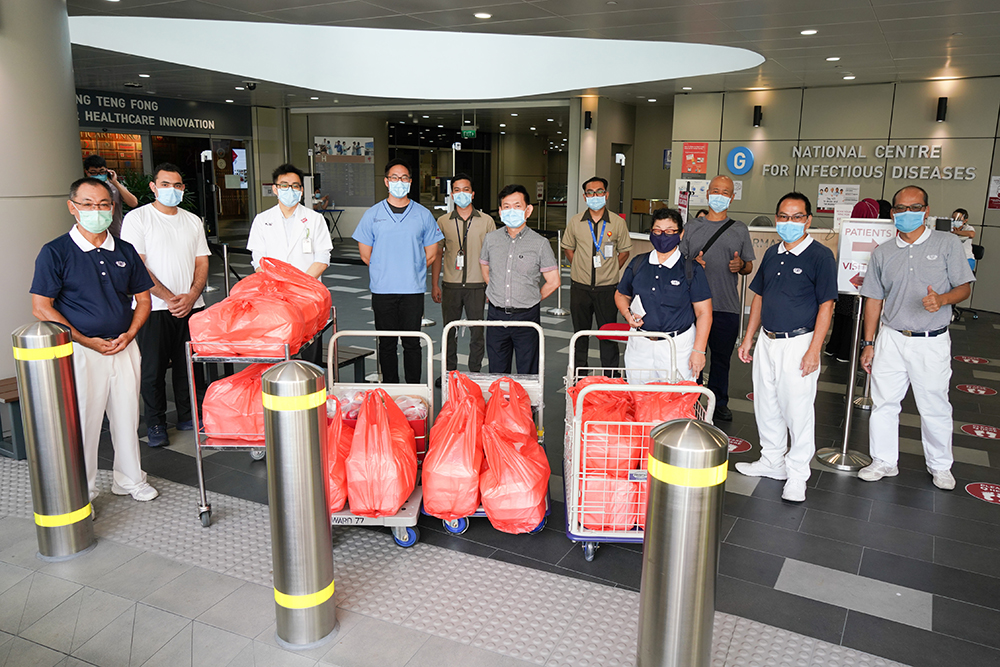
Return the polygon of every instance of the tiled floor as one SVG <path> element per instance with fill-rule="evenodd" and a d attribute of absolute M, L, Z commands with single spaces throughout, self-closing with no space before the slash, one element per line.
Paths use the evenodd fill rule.
<path fill-rule="evenodd" d="M 911 398 L 904 403 L 900 475 L 871 485 L 839 472 L 815 470 L 804 504 L 783 503 L 778 481 L 740 477 L 731 464 L 759 456 L 750 391 L 750 368 L 736 361 L 732 373 L 734 422 L 720 424 L 729 435 L 749 440 L 753 450 L 732 456 L 726 496 L 717 605 L 721 626 L 734 628 L 716 664 L 868 664 L 851 651 L 861 651 L 910 665 L 1000 665 L 1000 507 L 975 499 L 963 490 L 968 482 L 1000 482 L 1000 453 L 994 441 L 965 434 L 959 427 L 970 422 L 1000 426 L 1000 396 L 979 396 L 953 391 L 957 490 L 943 493 L 932 486 L 919 451 L 919 418 Z M 421 518 L 422 543 L 408 552 L 396 548 L 385 534 L 366 530 L 344 531 L 338 546 L 338 602 L 356 624 L 337 645 L 346 644 L 355 652 L 387 650 L 379 632 L 392 636 L 394 654 L 378 664 L 425 664 L 444 641 L 458 664 L 505 664 L 507 659 L 538 660 L 538 649 L 505 635 L 507 618 L 486 615 L 478 624 L 448 627 L 451 605 L 480 612 L 544 607 L 552 612 L 519 620 L 527 629 L 542 624 L 552 642 L 545 664 L 587 664 L 574 637 L 588 646 L 607 634 L 638 589 L 642 546 L 603 544 L 592 563 L 565 537 L 560 478 L 553 481 L 553 511 L 545 530 L 534 536 L 510 536 L 493 530 L 485 519 L 475 519 L 461 537 L 446 533 L 437 519 Z M 171 430 L 172 447 L 143 451 L 145 469 L 177 492 L 144 506 L 132 503 L 109 539 L 150 556 L 192 565 L 266 587 L 269 552 L 242 559 L 240 550 L 268 542 L 265 510 L 259 520 L 236 499 L 266 504 L 266 463 L 252 461 L 247 453 L 213 452 L 204 462 L 216 523 L 207 531 L 197 526 L 193 442 Z M 567 318 L 543 317 L 543 326 L 554 335 L 547 336 L 546 446 L 554 474 L 561 472 L 566 334 L 572 329 Z M 817 403 L 817 447 L 840 445 L 847 367 L 825 357 Z M 132 600 L 191 620 L 180 633 L 182 647 L 201 646 L 199 623 L 244 637 L 252 648 L 266 643 L 249 617 L 246 628 L 224 627 L 225 607 L 216 611 L 211 624 L 202 617 L 212 609 L 168 608 L 145 601 L 159 589 L 132 593 Z M 981 318 L 952 326 L 953 353 L 1000 359 L 996 334 L 1000 317 L 981 312 Z M 428 605 L 399 599 L 430 595 L 426 578 L 412 583 L 387 581 L 375 570 L 404 562 L 431 577 L 436 570 L 423 562 L 459 563 L 470 570 L 439 584 L 448 591 Z M 492 578 L 510 571 L 526 583 L 533 577 L 563 575 L 539 600 L 534 585 L 522 587 L 502 604 L 487 595 Z M 365 294 L 334 293 L 341 328 L 370 328 Z M 984 367 L 955 362 L 952 386 L 972 382 L 1000 388 L 1000 361 Z M 367 279 L 365 268 L 345 263 L 330 268 L 327 284 L 364 289 Z M 160 546 L 142 530 L 144 514 L 154 514 L 181 535 Z M 867 452 L 867 412 L 855 410 L 851 447 Z M 343 556 L 359 557 L 370 548 L 379 568 L 352 570 Z M 440 340 L 440 307 L 426 299 L 426 315 L 438 323 L 424 330 Z M 102 508 L 97 526 L 117 515 L 117 502 Z M 228 592 L 231 608 L 243 610 L 238 591 Z M 110 468 L 110 448 L 104 443 L 102 465 Z M 543 624 L 568 609 L 574 617 Z M 481 588 L 469 593 L 466 582 L 481 580 Z M 784 630 L 798 639 L 769 639 Z M 238 550 L 222 555 L 231 540 L 238 542 Z M 365 594 L 358 588 L 367 581 L 377 590 Z M 576 601 L 575 586 L 590 593 Z M 589 664 L 615 664 L 597 656 Z M 217 271 L 209 282 L 222 284 Z"/>

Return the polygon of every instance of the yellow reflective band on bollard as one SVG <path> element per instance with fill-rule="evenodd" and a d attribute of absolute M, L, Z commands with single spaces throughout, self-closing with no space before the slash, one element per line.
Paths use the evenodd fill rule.
<path fill-rule="evenodd" d="M 86 518 L 89 518 L 92 512 L 92 505 L 89 503 L 82 508 L 73 512 L 59 515 L 41 515 L 37 513 L 34 514 L 35 523 L 39 526 L 49 528 L 67 526 L 78 522 Z"/>
<path fill-rule="evenodd" d="M 326 403 L 326 390 L 322 389 L 314 393 L 302 396 L 277 396 L 262 392 L 263 404 L 264 408 L 274 411 L 297 411 L 311 409 Z"/>
<path fill-rule="evenodd" d="M 44 348 L 25 348 L 13 347 L 13 355 L 16 360 L 24 360 L 28 361 L 41 360 L 48 360 L 65 357 L 72 355 L 73 351 L 72 343 L 68 343 L 60 345 Z"/>
<path fill-rule="evenodd" d="M 701 469 L 693 469 L 677 467 L 660 461 L 649 455 L 648 460 L 648 473 L 662 482 L 672 485 L 688 487 L 711 487 L 722 483 L 726 480 L 728 471 L 727 462 L 713 468 Z"/>
<path fill-rule="evenodd" d="M 286 594 L 274 589 L 274 596 L 277 604 L 287 609 L 305 609 L 317 606 L 327 601 L 333 596 L 335 585 L 335 581 L 331 581 L 328 587 L 316 593 L 305 595 L 292 595 Z"/>

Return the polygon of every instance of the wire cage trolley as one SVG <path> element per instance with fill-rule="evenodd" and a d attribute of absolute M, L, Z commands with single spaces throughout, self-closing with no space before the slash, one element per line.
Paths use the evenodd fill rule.
<path fill-rule="evenodd" d="M 414 427 L 418 464 L 422 462 L 426 449 L 434 413 L 433 358 L 433 343 L 428 334 L 418 331 L 377 331 L 345 330 L 333 334 L 328 345 L 328 376 L 329 394 L 336 396 L 349 392 L 366 391 L 378 386 L 394 399 L 399 396 L 413 396 L 422 399 L 427 407 L 427 415 L 422 422 L 409 422 Z M 346 337 L 365 337 L 378 339 L 384 337 L 403 337 L 420 338 L 423 343 L 422 348 L 426 355 L 426 383 L 402 384 L 340 383 L 337 360 L 338 340 Z M 331 515 L 331 524 L 335 526 L 385 526 L 390 528 L 395 542 L 402 547 L 410 547 L 417 543 L 420 535 L 417 520 L 422 501 L 423 493 L 418 469 L 417 482 L 412 493 L 395 515 L 374 518 L 357 515 L 351 512 L 349 506 Z"/>
<path fill-rule="evenodd" d="M 485 394 L 494 382 L 503 377 L 508 377 L 517 382 L 525 389 L 531 404 L 537 432 L 539 444 L 544 448 L 544 392 L 545 346 L 544 330 L 535 322 L 518 321 L 454 320 L 443 327 L 441 351 L 442 405 L 448 401 L 447 353 L 449 332 L 456 327 L 522 327 L 535 329 L 539 337 L 538 374 L 528 374 L 466 373 L 467 377 L 478 385 Z M 444 528 L 448 533 L 457 535 L 466 532 L 469 526 L 468 518 L 483 518 L 487 516 L 482 504 L 472 515 L 450 521 L 442 520 Z M 551 506 L 547 495 L 545 517 L 540 524 L 528 533 L 535 534 L 544 528 Z"/>
<path fill-rule="evenodd" d="M 712 423 L 716 399 L 713 392 L 701 386 L 666 384 L 596 384 L 583 387 L 574 401 L 567 390 L 564 451 L 564 481 L 566 501 L 567 535 L 571 541 L 581 543 L 586 561 L 593 560 L 600 543 L 642 543 L 644 534 L 646 480 L 650 430 L 659 422 L 639 422 L 583 421 L 583 406 L 588 395 L 593 392 L 700 394 L 694 406 L 695 418 Z M 615 331 L 614 338 L 642 337 L 660 340 L 670 348 L 669 357 L 675 361 L 671 369 L 630 369 L 635 374 L 649 373 L 651 381 L 676 383 L 681 381 L 676 362 L 676 348 L 672 339 L 663 334 L 634 331 Z M 586 336 L 608 337 L 605 331 L 579 331 L 571 338 L 568 371 L 565 380 L 567 389 L 589 375 L 612 375 L 623 370 L 599 367 L 574 367 L 575 341 Z"/>

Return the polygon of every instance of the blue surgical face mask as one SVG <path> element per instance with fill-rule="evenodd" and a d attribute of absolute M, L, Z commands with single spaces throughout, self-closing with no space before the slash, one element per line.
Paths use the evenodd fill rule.
<path fill-rule="evenodd" d="M 501 220 L 506 226 L 513 228 L 521 227 L 525 222 L 525 211 L 522 209 L 517 209 L 512 208 L 501 210 L 500 214 Z"/>
<path fill-rule="evenodd" d="M 457 207 L 462 208 L 468 207 L 472 201 L 472 194 L 468 192 L 461 191 L 454 194 L 453 197 L 454 202 Z"/>
<path fill-rule="evenodd" d="M 894 224 L 897 230 L 904 233 L 913 232 L 924 224 L 925 212 L 904 211 L 900 213 L 893 213 Z"/>
<path fill-rule="evenodd" d="M 278 189 L 278 198 L 280 203 L 289 208 L 297 206 L 300 200 L 301 193 L 290 188 L 284 190 Z"/>
<path fill-rule="evenodd" d="M 594 211 L 598 211 L 602 209 L 606 206 L 606 197 L 602 196 L 595 196 L 591 197 L 586 197 L 586 203 L 589 209 Z"/>
<path fill-rule="evenodd" d="M 94 178 L 98 180 L 103 182 L 107 182 L 108 178 L 108 176 L 105 172 L 104 174 L 97 174 L 92 176 L 92 178 Z"/>
<path fill-rule="evenodd" d="M 801 238 L 805 231 L 805 222 L 783 221 L 785 222 L 778 222 L 776 226 L 778 234 L 783 241 L 787 243 L 793 243 Z"/>
<path fill-rule="evenodd" d="M 709 206 L 715 213 L 721 213 L 729 208 L 731 202 L 731 198 L 718 194 L 709 194 L 708 199 Z"/>
<path fill-rule="evenodd" d="M 398 199 L 404 198 L 408 195 L 410 188 L 410 183 L 401 181 L 390 181 L 388 188 L 390 195 Z"/>
<path fill-rule="evenodd" d="M 172 187 L 167 188 L 157 188 L 157 201 L 162 205 L 168 207 L 175 207 L 179 205 L 183 198 L 183 191 L 177 189 Z"/>

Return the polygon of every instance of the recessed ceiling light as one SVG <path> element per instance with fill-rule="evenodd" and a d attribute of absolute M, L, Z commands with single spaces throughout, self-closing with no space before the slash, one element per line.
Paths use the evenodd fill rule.
<path fill-rule="evenodd" d="M 422 115 L 422 118 L 427 119 L 431 118 L 428 116 L 430 115 Z"/>
<path fill-rule="evenodd" d="M 334 101 L 333 99 L 334 103 L 339 103 L 339 99 L 334 99 Z"/>
<path fill-rule="evenodd" d="M 506 124 L 502 123 L 498 125 L 502 128 L 506 127 Z"/>
<path fill-rule="evenodd" d="M 149 74 L 141 73 L 137 75 L 141 78 L 150 78 L 150 76 Z"/>
<path fill-rule="evenodd" d="M 842 77 L 845 80 L 854 80 L 856 77 L 853 75 L 846 75 Z"/>
<path fill-rule="evenodd" d="M 650 98 L 646 100 L 650 103 L 655 103 L 657 100 L 654 98 Z"/>
<path fill-rule="evenodd" d="M 529 128 L 531 131 L 535 131 L 536 129 L 535 127 L 531 127 Z"/>
<path fill-rule="evenodd" d="M 550 122 L 554 122 L 554 119 L 552 118 L 548 118 L 547 121 Z"/>
<path fill-rule="evenodd" d="M 471 121 L 469 120 L 465 120 L 464 123 L 467 124 L 471 124 Z"/>
<path fill-rule="evenodd" d="M 507 133 L 503 131 L 500 132 L 501 135 L 505 135 Z"/>
<path fill-rule="evenodd" d="M 692 90 L 692 88 L 688 86 L 684 86 L 686 87 L 682 87 L 682 90 Z"/>
<path fill-rule="evenodd" d="M 557 134 L 561 135 L 562 133 L 561 131 L 557 131 Z"/>
<path fill-rule="evenodd" d="M 511 113 L 510 115 L 513 117 L 517 117 L 519 115 L 516 113 Z"/>
<path fill-rule="evenodd" d="M 235 89 L 236 90 L 242 91 L 246 89 L 242 86 L 236 86 Z"/>
<path fill-rule="evenodd" d="M 445 126 L 440 124 L 436 126 L 439 128 L 443 128 Z"/>
<path fill-rule="evenodd" d="M 840 57 L 828 57 L 827 56 L 826 61 L 831 62 L 835 62 L 840 60 Z"/>
<path fill-rule="evenodd" d="M 313 96 L 309 98 L 312 100 L 319 100 L 319 97 Z"/>
<path fill-rule="evenodd" d="M 478 19 L 483 19 L 483 20 L 492 18 L 492 14 L 484 12 L 478 12 L 474 14 L 474 17 Z"/>
<path fill-rule="evenodd" d="M 235 101 L 231 99 L 229 99 L 224 100 L 228 103 L 232 103 Z"/>
<path fill-rule="evenodd" d="M 804 30 L 800 31 L 800 34 L 810 36 L 808 35 L 813 35 L 817 34 L 818 31 L 814 29 L 806 29 L 808 30 Z"/>

